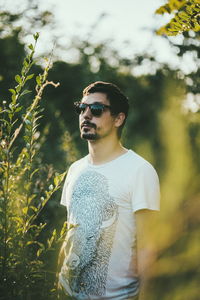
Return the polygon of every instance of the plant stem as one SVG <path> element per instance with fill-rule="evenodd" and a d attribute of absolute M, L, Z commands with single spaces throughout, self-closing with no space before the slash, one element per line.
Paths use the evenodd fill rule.
<path fill-rule="evenodd" d="M 6 182 L 5 181 L 4 198 L 4 212 L 3 210 L 4 217 L 3 232 L 4 230 L 3 247 L 3 258 L 2 273 L 2 277 L 5 281 L 7 276 L 6 277 L 7 271 L 6 273 L 7 263 L 7 258 L 8 260 L 7 253 L 7 248 L 8 230 L 8 211 L 9 193 L 9 185 L 10 167 L 10 153 L 8 149 L 7 151 L 6 160 L 7 166 L 5 174 L 5 178 Z"/>

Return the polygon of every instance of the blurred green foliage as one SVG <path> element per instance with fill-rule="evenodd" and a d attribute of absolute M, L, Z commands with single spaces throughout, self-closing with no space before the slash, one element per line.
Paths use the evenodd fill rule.
<path fill-rule="evenodd" d="M 199 300 L 198 284 L 200 277 L 200 270 L 198 259 L 200 248 L 199 239 L 200 231 L 199 226 L 200 192 L 199 188 L 200 176 L 200 151 L 199 66 L 200 51 L 199 44 L 199 32 L 189 32 L 184 32 L 184 41 L 182 45 L 172 45 L 178 48 L 178 55 L 182 57 L 189 53 L 193 53 L 197 69 L 189 74 L 184 74 L 179 70 L 171 70 L 168 65 L 159 64 L 154 58 L 146 54 L 138 55 L 128 59 L 120 56 L 118 52 L 109 46 L 109 41 L 93 43 L 88 40 L 73 39 L 70 49 L 75 50 L 78 58 L 72 63 L 59 60 L 55 58 L 54 66 L 49 71 L 49 76 L 53 82 L 59 81 L 60 85 L 57 89 L 50 85 L 44 92 L 39 114 L 42 118 L 38 120 L 35 135 L 39 137 L 37 144 L 39 155 L 36 161 L 41 171 L 34 175 L 36 188 L 44 192 L 46 184 L 50 186 L 56 171 L 60 173 L 66 171 L 73 161 L 87 153 L 87 145 L 79 138 L 78 119 L 73 110 L 73 102 L 81 98 L 81 90 L 92 81 L 101 80 L 113 82 L 119 86 L 129 98 L 130 104 L 130 113 L 122 139 L 125 146 L 134 150 L 153 163 L 157 170 L 161 181 L 161 191 L 162 199 L 161 204 L 160 223 L 153 232 L 157 241 L 158 249 L 158 260 L 152 271 L 152 277 L 148 300 Z M 0 101 L 9 103 L 10 95 L 9 88 L 16 89 L 12 79 L 18 74 L 26 52 L 20 36 L 24 34 L 21 27 L 16 29 L 12 24 L 18 16 L 8 12 L 0 15 L 1 20 L 0 33 Z M 45 245 L 49 231 L 55 228 L 59 231 L 65 219 L 65 210 L 60 207 L 59 202 L 61 190 L 50 199 L 37 219 L 35 224 L 48 223 L 40 235 L 40 242 Z M 44 263 L 53 261 L 52 274 L 55 281 L 56 259 L 56 253 L 53 257 L 45 252 L 42 259 Z M 149 65 L 149 74 L 134 76 L 135 67 Z M 22 155 L 19 149 L 24 145 L 23 135 L 19 135 L 13 156 Z M 187 1 L 170 1 L 170 11 L 183 8 Z M 32 99 L 30 93 L 21 97 L 25 106 L 30 107 Z M 35 295 L 26 290 L 26 294 L 12 299 L 34 299 Z M 43 68 L 39 65 L 32 65 L 32 73 L 43 74 Z M 35 84 L 31 79 L 26 84 L 26 89 L 34 92 Z M 51 293 L 40 296 L 36 295 L 38 299 L 51 299 Z M 42 285 L 40 280 L 31 289 Z M 9 19 L 9 29 L 5 31 L 6 23 Z M 21 289 L 25 290 L 23 279 Z M 9 299 L 6 295 L 0 299 Z M 36 122 L 37 115 L 32 115 Z M 34 195 L 33 190 L 29 196 Z M 28 121 L 33 122 L 33 118 Z"/>

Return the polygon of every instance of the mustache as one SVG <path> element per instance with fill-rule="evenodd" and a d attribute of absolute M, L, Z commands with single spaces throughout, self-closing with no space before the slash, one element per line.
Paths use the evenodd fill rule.
<path fill-rule="evenodd" d="M 88 126 L 92 128 L 95 128 L 96 130 L 96 124 L 92 123 L 89 121 L 83 121 L 81 124 L 81 128 L 84 126 Z"/>

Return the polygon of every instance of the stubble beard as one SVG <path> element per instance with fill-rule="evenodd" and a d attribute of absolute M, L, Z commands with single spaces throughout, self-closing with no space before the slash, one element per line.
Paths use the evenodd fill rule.
<path fill-rule="evenodd" d="M 80 134 L 81 138 L 89 141 L 94 141 L 98 139 L 98 134 L 96 133 L 96 129 L 97 129 L 95 124 L 88 122 L 90 121 L 86 121 L 84 122 L 88 127 L 89 125 L 89 128 L 85 127 L 87 128 L 82 128 Z M 93 130 L 95 131 L 91 133 L 90 130 L 94 129 Z"/>
<path fill-rule="evenodd" d="M 81 136 L 82 139 L 89 140 L 96 140 L 96 136 L 93 134 L 91 134 L 83 133 Z"/>
<path fill-rule="evenodd" d="M 81 138 L 86 140 L 90 140 L 94 141 L 98 139 L 98 135 L 95 133 L 84 132 L 82 133 L 81 134 Z"/>

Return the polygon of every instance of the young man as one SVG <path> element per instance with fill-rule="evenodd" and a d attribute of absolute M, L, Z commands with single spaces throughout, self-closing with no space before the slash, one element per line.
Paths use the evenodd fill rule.
<path fill-rule="evenodd" d="M 62 294 L 61 299 L 105 300 L 110 299 L 122 300 L 127 299 L 145 299 L 143 291 L 148 279 L 149 268 L 154 256 L 154 251 L 150 237 L 151 221 L 155 212 L 159 207 L 159 183 L 157 174 L 151 164 L 131 150 L 124 148 L 120 142 L 121 132 L 128 114 L 129 105 L 126 97 L 115 84 L 98 81 L 85 88 L 81 102 L 75 102 L 75 110 L 79 115 L 80 137 L 88 141 L 89 154 L 71 165 L 63 189 L 61 203 L 67 207 L 69 231 L 63 246 L 63 254 L 64 258 L 59 276 L 59 284 Z"/>

